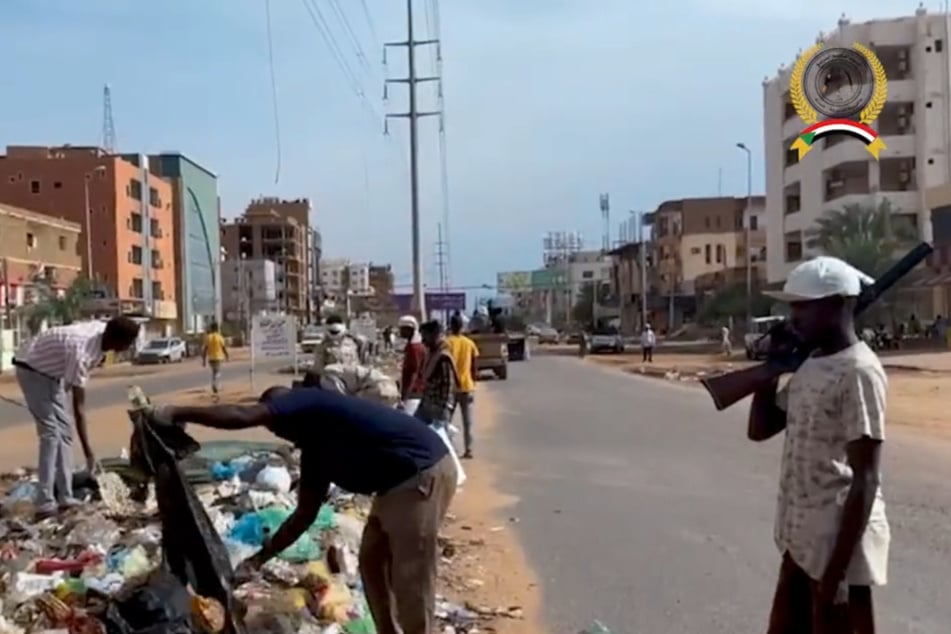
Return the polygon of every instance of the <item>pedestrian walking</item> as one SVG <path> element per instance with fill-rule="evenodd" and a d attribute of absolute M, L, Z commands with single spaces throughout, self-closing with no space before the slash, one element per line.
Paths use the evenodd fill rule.
<path fill-rule="evenodd" d="M 211 371 L 211 386 L 212 392 L 216 397 L 219 393 L 220 386 L 221 368 L 223 363 L 229 360 L 229 353 L 224 338 L 220 333 L 218 323 L 212 323 L 209 327 L 204 340 L 202 350 L 202 361 L 203 367 L 210 367 Z"/>
<path fill-rule="evenodd" d="M 313 524 L 328 493 L 331 482 L 350 493 L 374 496 L 362 537 L 359 555 L 360 576 L 377 633 L 384 634 L 430 634 L 436 629 L 435 608 L 437 569 L 441 554 L 437 543 L 439 531 L 457 487 L 457 469 L 447 446 L 437 433 L 410 415 L 393 408 L 323 389 L 274 387 L 262 394 L 260 403 L 248 406 L 216 405 L 201 407 L 162 406 L 147 413 L 153 424 L 166 425 L 190 422 L 212 428 L 237 431 L 261 426 L 300 448 L 301 473 L 298 488 L 298 502 L 294 511 L 254 555 L 239 565 L 236 575 L 245 578 L 296 542 Z"/>
<path fill-rule="evenodd" d="M 863 284 L 872 283 L 872 279 L 837 258 L 818 257 L 792 269 L 782 291 L 771 295 L 790 303 L 792 328 L 805 343 L 816 350 L 793 375 L 784 389 L 777 392 L 777 383 L 754 394 L 749 420 L 748 437 L 758 442 L 785 431 L 774 539 L 782 558 L 767 634 L 873 634 L 875 630 L 871 587 L 886 584 L 890 535 L 880 483 L 880 462 L 885 423 L 887 379 L 878 357 L 857 335 L 852 313 Z"/>
<path fill-rule="evenodd" d="M 460 411 L 463 427 L 464 451 L 462 458 L 469 459 L 473 458 L 473 418 L 474 396 L 476 385 L 475 378 L 477 374 L 476 364 L 479 353 L 476 344 L 467 336 L 463 333 L 464 323 L 461 315 L 457 312 L 450 319 L 450 334 L 446 339 L 455 367 L 458 379 L 458 390 L 455 398 Z"/>
<path fill-rule="evenodd" d="M 656 343 L 656 334 L 649 323 L 644 325 L 644 328 L 641 336 L 642 356 L 642 362 L 653 362 L 653 353 Z"/>
<path fill-rule="evenodd" d="M 133 319 L 117 317 L 106 322 L 88 321 L 50 328 L 26 342 L 16 354 L 12 364 L 16 367 L 16 377 L 26 405 L 34 419 L 38 438 L 37 484 L 35 502 L 37 520 L 51 516 L 60 508 L 72 507 L 79 503 L 73 496 L 73 421 L 90 473 L 96 470 L 96 458 L 88 435 L 85 394 L 90 371 L 102 363 L 107 352 L 121 353 L 132 347 L 138 337 L 139 325 Z"/>
<path fill-rule="evenodd" d="M 406 315 L 399 319 L 398 323 L 400 335 L 406 342 L 402 364 L 400 385 L 401 393 L 401 406 L 410 414 L 415 414 L 424 390 L 425 383 L 423 373 L 426 356 L 426 350 L 418 330 L 418 322 L 414 316 Z"/>
<path fill-rule="evenodd" d="M 721 329 L 721 352 L 728 358 L 732 356 L 732 350 L 731 331 L 728 325 L 724 325 Z"/>

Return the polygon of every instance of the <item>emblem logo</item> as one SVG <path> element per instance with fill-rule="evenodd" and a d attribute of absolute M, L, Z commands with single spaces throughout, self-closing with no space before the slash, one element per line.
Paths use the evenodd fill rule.
<path fill-rule="evenodd" d="M 882 63 L 871 49 L 859 43 L 853 43 L 851 48 L 839 47 L 825 47 L 820 42 L 800 55 L 792 69 L 790 77 L 790 98 L 797 115 L 807 126 L 798 136 L 790 148 L 797 150 L 800 161 L 819 139 L 839 134 L 849 136 L 862 142 L 870 154 L 877 160 L 885 144 L 870 126 L 879 117 L 887 99 L 887 78 Z"/>

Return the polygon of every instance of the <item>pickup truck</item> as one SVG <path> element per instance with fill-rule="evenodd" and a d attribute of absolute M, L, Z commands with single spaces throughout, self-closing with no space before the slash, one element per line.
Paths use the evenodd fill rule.
<path fill-rule="evenodd" d="M 618 353 L 619 354 L 625 352 L 625 345 L 622 335 L 616 330 L 608 331 L 595 331 L 591 336 L 589 349 L 591 353 L 608 352 Z"/>
<path fill-rule="evenodd" d="M 479 353 L 475 363 L 477 375 L 484 371 L 490 371 L 500 380 L 507 380 L 508 352 L 509 335 L 505 333 L 497 333 L 483 332 L 481 333 L 472 333 L 468 335 L 476 345 Z"/>

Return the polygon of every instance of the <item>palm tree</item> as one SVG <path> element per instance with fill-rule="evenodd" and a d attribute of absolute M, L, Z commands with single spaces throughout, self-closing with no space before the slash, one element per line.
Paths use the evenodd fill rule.
<path fill-rule="evenodd" d="M 827 255 L 837 257 L 873 277 L 877 277 L 888 269 L 903 249 L 912 246 L 918 239 L 918 231 L 905 216 L 899 215 L 888 200 L 882 200 L 878 205 L 850 204 L 838 209 L 826 211 L 816 222 L 816 226 L 808 231 L 806 244 L 811 249 L 816 249 Z"/>
<path fill-rule="evenodd" d="M 84 276 L 76 277 L 61 297 L 51 284 L 49 279 L 42 275 L 37 275 L 31 280 L 35 296 L 34 302 L 19 309 L 20 314 L 25 321 L 26 326 L 32 336 L 38 333 L 44 322 L 51 325 L 70 324 L 81 317 L 83 304 L 89 299 L 92 283 Z"/>

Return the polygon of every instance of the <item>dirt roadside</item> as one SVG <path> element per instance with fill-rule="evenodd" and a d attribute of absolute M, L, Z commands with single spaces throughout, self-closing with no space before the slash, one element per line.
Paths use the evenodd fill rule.
<path fill-rule="evenodd" d="M 941 353 L 882 357 L 889 377 L 888 416 L 889 424 L 951 437 L 951 417 L 946 412 L 948 398 L 951 394 L 951 353 Z M 700 387 L 698 378 L 703 375 L 729 371 L 749 366 L 751 362 L 744 359 L 728 359 L 713 354 L 655 354 L 654 364 L 643 364 L 637 355 L 593 356 L 586 358 L 590 362 L 624 371 Z"/>
<path fill-rule="evenodd" d="M 548 630 L 543 625 L 541 612 L 542 596 L 539 581 L 531 569 L 514 529 L 515 525 L 507 511 L 517 500 L 500 492 L 496 485 L 497 475 L 493 464 L 481 454 L 474 460 L 463 462 L 468 480 L 456 495 L 451 511 L 451 520 L 443 532 L 456 552 L 449 564 L 445 564 L 440 572 L 443 591 L 448 598 L 474 607 L 507 610 L 521 618 L 500 617 L 482 630 L 502 634 L 547 634 Z M 490 395 L 483 389 L 479 395 L 479 424 L 477 436 L 489 436 L 499 419 L 498 411 Z"/>
<path fill-rule="evenodd" d="M 503 634 L 547 634 L 540 617 L 541 591 L 538 581 L 530 569 L 506 510 L 515 500 L 498 492 L 493 464 L 481 456 L 475 460 L 466 462 L 467 481 L 454 500 L 449 521 L 443 533 L 450 547 L 441 569 L 441 593 L 451 600 L 474 609 L 509 611 L 512 616 L 501 616 L 479 626 L 481 631 Z M 89 410 L 90 436 L 99 457 L 118 455 L 128 444 L 130 429 L 124 405 Z M 36 442 L 33 425 L 25 424 L 0 430 L 0 471 L 7 472 L 35 462 Z M 152 396 L 156 402 L 200 405 L 213 403 L 213 399 L 204 387 Z M 490 435 L 498 420 L 496 409 L 489 394 L 481 394 L 479 436 Z M 226 382 L 222 387 L 221 402 L 252 402 L 257 397 L 249 391 L 246 381 Z M 234 434 L 193 426 L 188 429 L 199 441 L 234 438 Z M 265 430 L 242 431 L 242 439 L 274 441 L 275 437 Z M 275 383 L 289 382 L 289 378 L 275 376 Z M 81 463 L 78 441 L 76 445 L 77 465 Z"/>

